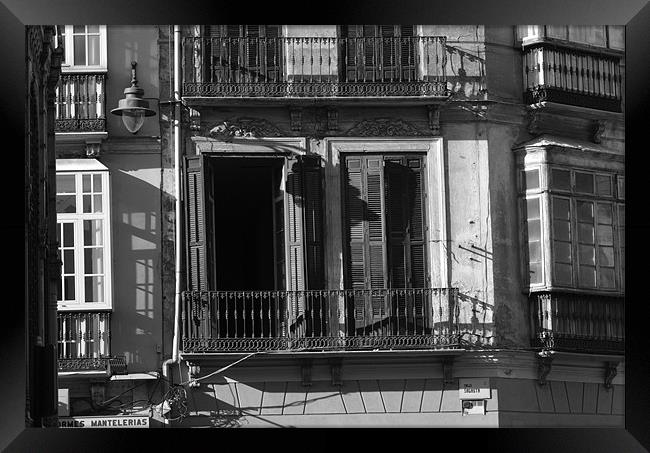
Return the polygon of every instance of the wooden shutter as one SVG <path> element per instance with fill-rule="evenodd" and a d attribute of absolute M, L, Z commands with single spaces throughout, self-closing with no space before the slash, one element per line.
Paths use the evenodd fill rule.
<path fill-rule="evenodd" d="M 385 174 L 388 257 L 388 268 L 390 288 L 423 288 L 428 286 L 426 264 L 426 251 L 425 242 L 426 227 L 425 218 L 424 165 L 423 158 L 419 156 L 404 156 L 390 157 L 386 156 Z M 424 312 L 423 295 L 409 295 L 405 297 L 396 297 L 393 301 L 393 313 L 399 316 L 405 316 L 410 322 L 414 320 L 418 325 L 414 326 L 417 332 L 422 327 Z"/>
<path fill-rule="evenodd" d="M 322 174 L 319 158 L 312 158 L 292 156 L 285 160 L 286 178 L 285 210 L 286 214 L 285 240 L 286 244 L 287 286 L 288 291 L 301 291 L 309 289 L 322 289 L 324 285 L 324 267 L 322 241 Z M 291 295 L 290 306 L 291 311 L 290 328 L 297 335 L 306 334 L 305 313 L 315 307 L 308 306 L 304 293 Z"/>
<path fill-rule="evenodd" d="M 387 287 L 385 230 L 383 172 L 383 161 L 381 156 L 348 156 L 345 158 L 346 176 L 345 204 L 348 246 L 347 250 L 348 270 L 347 274 L 348 286 L 352 289 L 381 289 Z M 356 329 L 364 328 L 383 317 L 386 312 L 385 300 L 383 296 L 368 295 L 364 297 L 354 296 L 353 313 Z"/>
<path fill-rule="evenodd" d="M 201 155 L 187 157 L 185 163 L 185 193 L 187 252 L 186 262 L 187 266 L 187 284 L 190 290 L 207 290 L 214 289 L 213 261 L 214 255 L 213 224 L 214 218 L 214 202 L 213 194 L 207 194 L 207 189 L 211 187 L 212 176 L 207 163 L 208 156 Z"/>

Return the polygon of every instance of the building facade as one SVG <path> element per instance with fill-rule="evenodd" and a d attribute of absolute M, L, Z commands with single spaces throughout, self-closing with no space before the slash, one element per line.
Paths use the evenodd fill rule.
<path fill-rule="evenodd" d="M 67 388 L 71 414 L 126 413 L 134 407 L 171 426 L 623 426 L 624 365 L 624 43 L 622 27 L 370 25 L 325 26 L 271 25 L 197 25 L 147 27 L 59 26 L 66 57 L 57 99 L 57 201 L 63 266 L 59 294 L 59 389 Z M 129 84 L 131 60 L 137 62 L 137 79 L 157 114 L 134 135 L 109 113 Z"/>

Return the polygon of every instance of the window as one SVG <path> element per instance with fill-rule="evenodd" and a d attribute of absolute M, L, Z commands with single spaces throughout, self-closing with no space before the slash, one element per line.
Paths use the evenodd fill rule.
<path fill-rule="evenodd" d="M 57 238 L 62 265 L 62 276 L 57 288 L 57 298 L 59 309 L 86 309 L 91 308 L 106 309 L 111 307 L 111 253 L 109 175 L 105 166 L 93 159 L 57 160 L 56 194 L 57 217 Z"/>
<path fill-rule="evenodd" d="M 344 50 L 345 73 L 346 81 L 373 81 L 416 80 L 417 51 L 416 40 L 416 27 L 412 25 L 348 25 L 341 28 L 341 33 L 345 40 Z"/>
<path fill-rule="evenodd" d="M 521 176 L 525 198 L 524 203 L 527 240 L 529 283 L 531 288 L 563 287 L 584 290 L 607 291 L 624 291 L 624 198 L 622 178 L 612 173 L 571 168 L 554 165 L 544 165 L 540 167 L 525 169 Z M 546 172 L 548 184 L 532 177 Z M 550 244 L 545 251 L 544 243 Z"/>
<path fill-rule="evenodd" d="M 64 72 L 84 71 L 95 70 L 106 70 L 106 25 L 57 25 L 55 44 L 63 46 L 64 50 L 64 55 L 62 63 L 62 68 Z"/>
<path fill-rule="evenodd" d="M 624 50 L 624 26 L 602 25 L 577 26 L 573 25 L 521 25 L 516 28 L 517 41 L 526 43 L 526 40 L 552 39 L 618 50 Z"/>

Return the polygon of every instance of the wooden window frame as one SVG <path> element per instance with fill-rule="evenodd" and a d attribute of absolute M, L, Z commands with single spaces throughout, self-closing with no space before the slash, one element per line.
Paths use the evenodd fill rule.
<path fill-rule="evenodd" d="M 77 209 L 75 213 L 57 213 L 57 227 L 62 223 L 70 223 L 74 224 L 75 294 L 75 301 L 57 301 L 57 307 L 59 311 L 76 311 L 111 310 L 113 305 L 112 270 L 112 238 L 110 184 L 110 175 L 108 169 L 94 159 L 57 159 L 57 176 L 68 175 L 75 175 L 75 192 Z M 103 225 L 102 241 L 104 290 L 102 302 L 85 302 L 85 282 L 83 230 L 83 222 L 88 220 L 101 220 Z M 83 192 L 82 179 L 83 175 L 99 175 L 102 182 L 102 213 L 83 213 Z"/>
<path fill-rule="evenodd" d="M 107 25 L 99 25 L 99 45 L 100 63 L 97 65 L 74 65 L 74 36 L 73 29 L 74 25 L 64 25 L 65 29 L 64 38 L 64 48 L 65 58 L 62 64 L 62 72 L 67 73 L 107 72 Z M 55 34 L 55 46 L 58 45 L 59 33 Z M 86 50 L 86 61 L 87 59 L 87 48 Z M 85 35 L 88 36 L 87 30 Z"/>

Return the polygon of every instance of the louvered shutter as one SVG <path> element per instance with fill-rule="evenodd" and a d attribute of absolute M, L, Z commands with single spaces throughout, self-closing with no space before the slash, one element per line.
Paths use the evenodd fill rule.
<path fill-rule="evenodd" d="M 345 161 L 346 165 L 346 214 L 348 249 L 348 270 L 347 274 L 348 286 L 352 289 L 382 289 L 387 287 L 385 235 L 383 172 L 383 162 L 381 156 L 347 156 Z M 386 305 L 384 296 L 368 294 L 364 297 L 354 295 L 352 307 L 356 330 L 366 328 L 379 321 L 386 313 Z"/>
<path fill-rule="evenodd" d="M 401 80 L 411 81 L 416 79 L 417 48 L 415 38 L 415 26 L 400 26 L 399 51 L 399 56 L 398 60 L 400 67 L 398 71 L 398 77 L 401 72 Z"/>
<path fill-rule="evenodd" d="M 187 244 L 187 283 L 190 290 L 207 290 L 214 289 L 214 285 L 212 271 L 212 256 L 214 252 L 214 242 L 208 232 L 212 230 L 212 221 L 214 214 L 213 196 L 206 197 L 206 180 L 212 180 L 206 164 L 207 157 L 202 155 L 187 157 L 185 163 L 186 226 Z"/>
<path fill-rule="evenodd" d="M 386 157 L 385 173 L 388 256 L 389 279 L 391 288 L 423 288 L 427 286 L 425 244 L 426 226 L 425 222 L 424 163 L 423 158 L 416 156 L 401 156 L 397 157 Z M 420 333 L 424 325 L 424 302 L 422 294 L 411 294 L 404 296 L 395 296 L 392 301 L 394 314 L 407 320 L 407 323 L 400 323 L 404 327 L 409 326 L 409 333 L 413 333 L 414 329 Z"/>

